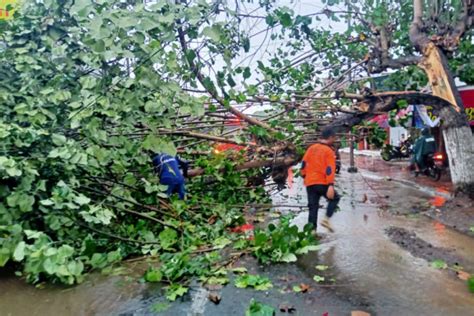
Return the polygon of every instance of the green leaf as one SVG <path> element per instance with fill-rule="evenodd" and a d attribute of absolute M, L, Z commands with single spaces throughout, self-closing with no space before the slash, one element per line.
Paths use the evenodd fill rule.
<path fill-rule="evenodd" d="M 467 281 L 468 288 L 471 293 L 474 293 L 474 276 L 471 276 Z"/>
<path fill-rule="evenodd" d="M 153 269 L 146 271 L 144 278 L 146 282 L 160 282 L 162 279 L 162 275 L 161 271 Z"/>
<path fill-rule="evenodd" d="M 292 19 L 290 14 L 286 13 L 283 13 L 279 15 L 279 19 L 282 26 L 286 27 L 290 27 L 292 24 Z"/>
<path fill-rule="evenodd" d="M 296 262 L 297 260 L 297 258 L 295 254 L 291 253 L 288 253 L 284 255 L 281 259 L 282 262 L 288 262 L 286 263 L 292 262 Z"/>
<path fill-rule="evenodd" d="M 188 290 L 189 289 L 178 284 L 172 284 L 167 290 L 166 298 L 171 301 L 174 301 L 179 297 L 183 296 Z"/>
<path fill-rule="evenodd" d="M 324 281 L 325 279 L 325 277 L 317 275 L 316 274 L 313 278 L 313 280 L 319 283 Z"/>
<path fill-rule="evenodd" d="M 22 195 L 22 198 L 18 201 L 18 205 L 21 211 L 24 212 L 28 212 L 32 211 L 35 200 L 35 199 L 33 196 L 29 195 Z"/>
<path fill-rule="evenodd" d="M 91 1 L 89 0 L 75 0 L 74 3 L 74 4 L 71 8 L 71 13 L 76 14 L 74 13 L 78 13 L 81 15 L 83 14 L 83 10 L 84 11 L 89 7 L 91 6 Z"/>
<path fill-rule="evenodd" d="M 90 203 L 91 201 L 91 199 L 82 194 L 80 194 L 74 197 L 74 202 L 79 205 L 85 205 Z"/>
<path fill-rule="evenodd" d="M 242 275 L 238 277 L 234 280 L 234 285 L 239 288 L 243 288 L 252 287 L 256 290 L 267 290 L 273 287 L 273 286 L 269 279 L 265 277 L 261 277 L 257 275 L 253 275 L 245 274 L 247 275 Z"/>
<path fill-rule="evenodd" d="M 301 287 L 297 285 L 294 285 L 296 286 L 292 286 L 294 287 L 292 288 L 294 292 L 298 293 L 302 291 Z"/>
<path fill-rule="evenodd" d="M 221 38 L 222 34 L 222 28 L 218 25 L 214 25 L 210 27 L 210 26 L 205 27 L 202 32 L 203 35 L 208 37 L 212 40 L 216 42 L 219 42 Z"/>
<path fill-rule="evenodd" d="M 242 74 L 244 79 L 247 79 L 251 77 L 251 72 L 249 67 L 246 67 L 243 72 L 243 74 Z"/>
<path fill-rule="evenodd" d="M 445 269 L 449 266 L 444 261 L 440 259 L 437 259 L 431 262 L 431 267 L 438 269 Z"/>
<path fill-rule="evenodd" d="M 52 141 L 55 145 L 60 146 L 64 145 L 66 142 L 66 137 L 63 135 L 58 134 L 54 133 L 53 132 L 52 137 L 51 135 Z"/>
<path fill-rule="evenodd" d="M 25 247 L 26 245 L 24 241 L 21 241 L 16 247 L 13 254 L 13 259 L 16 261 L 21 261 L 24 259 L 25 255 Z"/>
<path fill-rule="evenodd" d="M 309 246 L 305 246 L 297 250 L 296 249 L 296 254 L 306 254 L 311 251 L 316 251 L 320 249 L 320 246 L 316 245 L 307 245 Z"/>
<path fill-rule="evenodd" d="M 176 231 L 172 229 L 167 227 L 162 231 L 159 235 L 160 244 L 163 249 L 168 249 L 166 250 L 172 249 L 172 246 L 178 241 L 177 239 L 178 235 Z"/>
<path fill-rule="evenodd" d="M 263 304 L 252 299 L 250 302 L 249 306 L 245 313 L 245 316 L 271 316 L 275 315 L 275 309 L 268 305 Z"/>
<path fill-rule="evenodd" d="M 213 276 L 209 278 L 206 278 L 208 277 L 203 278 L 203 281 L 207 280 L 207 282 L 205 283 L 212 285 L 224 285 L 228 283 L 229 281 L 230 280 L 226 277 L 219 277 Z"/>
<path fill-rule="evenodd" d="M 327 270 L 329 267 L 330 266 L 324 265 L 319 265 L 315 266 L 316 270 L 323 271 Z"/>
<path fill-rule="evenodd" d="M 232 243 L 233 242 L 229 239 L 223 236 L 222 236 L 218 238 L 213 243 L 215 248 L 217 248 L 221 249 Z"/>

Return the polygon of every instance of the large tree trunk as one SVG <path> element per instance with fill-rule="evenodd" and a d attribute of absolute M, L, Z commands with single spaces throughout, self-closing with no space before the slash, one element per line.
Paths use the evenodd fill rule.
<path fill-rule="evenodd" d="M 442 130 L 449 162 L 452 181 L 457 191 L 462 191 L 474 196 L 474 170 L 471 165 L 474 160 L 474 139 L 465 114 L 463 104 L 458 91 L 456 87 L 443 52 L 437 47 L 433 43 L 429 43 L 424 50 L 424 57 L 420 67 L 426 72 L 431 86 L 433 95 L 440 97 L 450 102 L 455 110 L 443 114 L 445 118 L 442 123 Z"/>
<path fill-rule="evenodd" d="M 449 128 L 442 130 L 450 165 L 450 170 L 452 181 L 456 188 L 456 190 L 469 194 L 470 198 L 474 200 L 474 172 L 473 163 L 474 159 L 473 138 L 470 127 L 466 126 L 460 126 L 462 127 Z"/>
<path fill-rule="evenodd" d="M 452 181 L 457 191 L 463 191 L 467 193 L 472 197 L 474 194 L 474 171 L 471 165 L 474 160 L 474 139 L 467 120 L 459 93 L 454 83 L 453 77 L 449 68 L 446 57 L 442 50 L 434 44 L 431 38 L 424 32 L 423 11 L 423 0 L 414 0 L 414 14 L 412 24 L 410 28 L 410 39 L 412 43 L 423 55 L 423 59 L 419 65 L 426 73 L 431 86 L 433 95 L 437 96 L 450 102 L 455 111 L 445 112 L 442 124 L 444 138 L 449 162 Z M 453 38 L 448 37 L 446 42 L 453 43 L 458 43 L 461 35 L 470 25 L 472 21 L 468 19 L 473 6 L 472 3 L 466 4 L 464 17 L 468 18 L 461 21 L 458 34 Z"/>

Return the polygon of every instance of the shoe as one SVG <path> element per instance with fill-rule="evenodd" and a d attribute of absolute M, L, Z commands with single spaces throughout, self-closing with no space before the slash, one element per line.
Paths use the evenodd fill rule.
<path fill-rule="evenodd" d="M 315 229 L 314 231 L 311 232 L 311 234 L 315 239 L 319 241 L 321 238 L 322 240 L 322 236 L 317 233 Z"/>
<path fill-rule="evenodd" d="M 320 224 L 331 232 L 334 232 L 334 230 L 331 225 L 328 219 L 323 219 Z"/>

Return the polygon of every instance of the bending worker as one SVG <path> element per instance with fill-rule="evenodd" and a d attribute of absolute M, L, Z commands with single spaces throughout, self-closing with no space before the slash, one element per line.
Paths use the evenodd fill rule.
<path fill-rule="evenodd" d="M 174 193 L 178 193 L 179 199 L 183 200 L 185 197 L 185 177 L 187 177 L 188 165 L 186 161 L 180 159 L 178 156 L 174 157 L 170 155 L 162 153 L 157 155 L 153 157 L 153 165 L 155 169 L 155 172 L 159 175 L 160 183 L 168 186 L 167 192 L 166 192 L 169 197 Z M 183 170 L 183 173 L 180 172 L 180 166 Z"/>
<path fill-rule="evenodd" d="M 329 221 L 337 207 L 340 197 L 335 190 L 334 187 L 336 164 L 336 155 L 332 147 L 336 139 L 334 130 L 330 129 L 324 129 L 321 138 L 317 143 L 310 146 L 303 157 L 301 174 L 304 178 L 304 184 L 307 189 L 307 193 L 309 212 L 308 222 L 312 224 L 317 231 L 317 223 L 320 197 L 323 196 L 328 200 L 328 205 L 325 218 L 321 221 L 321 225 L 332 232 L 334 231 Z"/>

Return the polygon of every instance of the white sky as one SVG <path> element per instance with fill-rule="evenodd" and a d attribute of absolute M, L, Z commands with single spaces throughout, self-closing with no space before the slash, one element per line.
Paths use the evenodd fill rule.
<path fill-rule="evenodd" d="M 247 19 L 247 27 L 251 34 L 263 33 L 251 38 L 251 48 L 249 54 L 241 56 L 243 61 L 242 65 L 248 66 L 252 69 L 256 67 L 256 61 L 259 60 L 265 61 L 274 53 L 279 46 L 284 45 L 284 40 L 278 40 L 272 41 L 270 38 L 271 32 L 268 33 L 268 37 L 263 31 L 268 27 L 266 23 L 263 19 Z M 297 15 L 306 15 L 323 11 L 325 6 L 320 0 L 308 1 L 292 0 L 277 0 L 275 6 L 281 7 L 285 6 L 293 10 Z M 343 23 L 337 23 L 328 19 L 323 15 L 319 16 L 322 20 L 317 22 L 313 19 L 313 23 L 318 23 L 318 26 L 336 32 L 342 32 L 346 29 L 346 25 Z M 264 15 L 264 10 L 258 8 L 258 4 L 246 5 L 247 13 L 258 15 Z M 259 53 L 251 60 L 248 55 L 252 54 L 257 49 L 259 49 Z M 279 28 L 275 28 L 274 32 L 279 31 Z"/>

